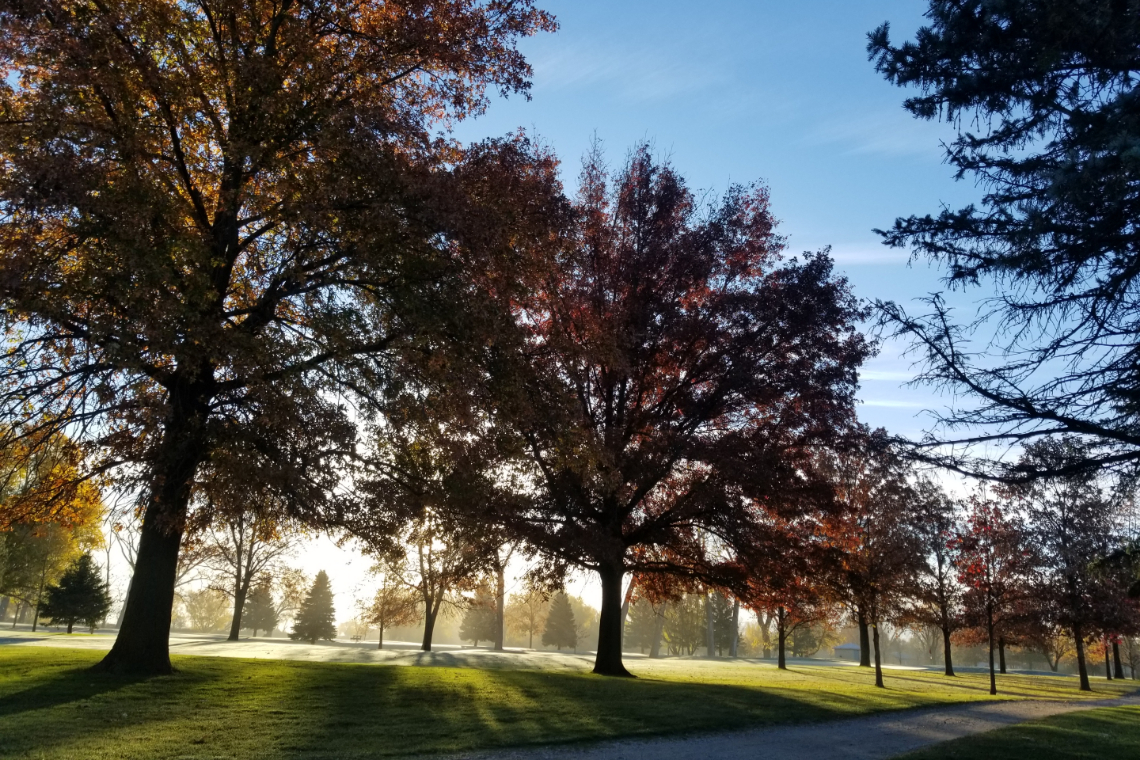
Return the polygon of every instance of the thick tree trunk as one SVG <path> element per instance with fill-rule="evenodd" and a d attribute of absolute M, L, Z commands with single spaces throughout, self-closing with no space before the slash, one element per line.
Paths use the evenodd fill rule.
<path fill-rule="evenodd" d="M 870 623 L 870 626 L 873 639 L 875 678 L 875 686 L 881 688 L 885 688 L 882 675 L 881 658 L 879 630 L 876 621 Z"/>
<path fill-rule="evenodd" d="M 944 651 L 944 674 L 948 676 L 955 676 L 952 660 L 951 645 L 951 636 L 947 627 L 942 628 Z"/>
<path fill-rule="evenodd" d="M 378 649 L 383 649 L 383 643 L 384 627 L 380 626 L 378 630 Z"/>
<path fill-rule="evenodd" d="M 68 621 L 67 626 L 67 634 L 72 635 L 74 622 L 72 621 Z"/>
<path fill-rule="evenodd" d="M 169 636 L 180 546 L 194 477 L 205 452 L 201 421 L 205 418 L 204 403 L 196 409 L 184 399 L 172 398 L 173 417 L 165 426 L 158 460 L 151 474 L 152 483 L 144 517 L 132 580 L 121 625 L 113 648 L 95 668 L 103 671 L 144 675 L 170 674 L 173 670 L 169 658 Z"/>
<path fill-rule="evenodd" d="M 238 641 L 240 637 L 240 632 L 244 606 L 249 587 L 240 586 L 235 589 L 234 600 L 234 609 L 228 638 L 227 641 Z"/>
<path fill-rule="evenodd" d="M 505 563 L 500 562 L 496 570 L 496 598 L 495 621 L 495 636 L 493 644 L 494 651 L 503 651 L 504 647 L 505 629 Z"/>
<path fill-rule="evenodd" d="M 786 629 L 784 621 L 784 617 L 781 613 L 777 619 L 778 658 L 778 669 L 786 670 Z"/>
<path fill-rule="evenodd" d="M 995 645 L 994 627 L 992 619 L 992 613 L 987 609 L 988 654 L 989 671 L 990 681 L 990 690 L 989 692 L 992 696 L 997 694 L 996 686 L 995 663 L 995 659 L 994 655 Z"/>
<path fill-rule="evenodd" d="M 1084 691 L 1091 691 L 1091 687 L 1085 658 L 1085 654 L 1083 638 L 1083 632 L 1079 626 L 1074 626 L 1073 633 L 1076 651 L 1079 679 L 1080 683 L 1079 690 Z"/>
<path fill-rule="evenodd" d="M 427 652 L 432 651 L 432 640 L 434 628 L 438 613 L 438 606 L 433 609 L 425 610 L 425 617 L 424 621 L 425 625 L 423 638 L 421 646 L 421 650 Z"/>
<path fill-rule="evenodd" d="M 859 665 L 862 667 L 871 667 L 871 652 L 869 626 L 866 614 L 864 610 L 860 608 L 857 613 L 857 623 L 859 628 L 860 648 L 860 660 Z"/>
<path fill-rule="evenodd" d="M 1125 677 L 1118 641 L 1113 641 L 1112 645 L 1114 664 L 1114 671 L 1115 678 L 1123 680 Z"/>
<path fill-rule="evenodd" d="M 622 661 L 622 621 L 621 617 L 623 568 L 619 565 L 603 565 L 598 569 L 602 588 L 602 603 L 599 622 L 599 633 L 597 650 L 593 672 L 600 675 L 624 677 L 633 677 L 625 668 Z"/>
<path fill-rule="evenodd" d="M 654 633 L 649 656 L 650 658 L 655 659 L 660 658 L 660 645 L 663 632 L 664 622 L 664 614 L 655 614 L 654 629 Z"/>
<path fill-rule="evenodd" d="M 735 659 L 738 655 L 739 631 L 739 617 L 740 605 L 738 599 L 734 599 L 732 618 L 732 634 L 730 652 L 730 657 Z"/>
<path fill-rule="evenodd" d="M 1005 655 L 1005 641 L 1003 636 L 998 638 L 999 666 L 999 671 L 1002 675 L 1007 674 L 1006 660 Z"/>
<path fill-rule="evenodd" d="M 704 596 L 706 617 L 706 656 L 712 658 L 716 656 L 715 647 L 715 629 L 713 611 L 711 600 L 711 596 L 706 588 Z"/>

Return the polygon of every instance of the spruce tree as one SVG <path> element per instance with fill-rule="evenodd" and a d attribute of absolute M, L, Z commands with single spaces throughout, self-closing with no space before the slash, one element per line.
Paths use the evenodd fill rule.
<path fill-rule="evenodd" d="M 83 554 L 64 572 L 58 584 L 47 587 L 45 601 L 41 606 L 39 614 L 50 619 L 55 623 L 66 623 L 68 634 L 72 633 L 74 624 L 80 621 L 93 631 L 100 621 L 104 619 L 110 611 L 111 601 L 106 585 L 102 580 L 89 554 Z"/>
<path fill-rule="evenodd" d="M 560 651 L 563 647 L 574 648 L 577 643 L 577 630 L 573 611 L 569 599 L 566 594 L 561 592 L 553 598 L 541 642 L 546 646 L 556 646 Z"/>
<path fill-rule="evenodd" d="M 466 612 L 460 628 L 460 639 L 473 641 L 476 647 L 480 641 L 494 641 L 497 628 L 497 622 L 495 604 L 492 592 L 485 582 L 477 587 L 475 599 Z"/>
<path fill-rule="evenodd" d="M 322 570 L 317 575 L 312 587 L 306 596 L 294 621 L 293 631 L 289 635 L 291 639 L 316 643 L 320 640 L 333 640 L 336 636 L 335 613 L 331 588 L 327 574 Z"/>
<path fill-rule="evenodd" d="M 254 637 L 259 630 L 269 633 L 278 625 L 278 616 L 268 582 L 263 582 L 253 589 L 245 601 L 242 618 L 243 628 L 247 629 L 252 631 Z"/>

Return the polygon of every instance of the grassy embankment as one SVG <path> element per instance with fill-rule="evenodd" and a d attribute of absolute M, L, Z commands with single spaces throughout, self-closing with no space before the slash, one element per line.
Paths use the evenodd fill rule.
<path fill-rule="evenodd" d="M 957 740 L 903 756 L 907 760 L 1023 760 L 1028 757 L 1037 760 L 1110 760 L 1140 757 L 1140 707 L 1115 707 L 1065 714 L 1002 729 L 976 736 Z"/>
<path fill-rule="evenodd" d="M 870 671 L 854 668 L 796 667 L 786 673 L 764 665 L 637 661 L 638 680 L 604 679 L 580 673 L 431 667 L 405 667 L 178 656 L 175 676 L 143 680 L 94 674 L 87 669 L 102 656 L 101 652 L 44 647 L 0 646 L 0 758 L 185 758 L 268 757 L 292 759 L 373 757 L 738 728 L 828 720 L 880 711 L 988 699 L 986 677 L 972 674 L 949 679 L 934 673 L 900 671 L 887 673 L 888 690 L 875 689 Z M 1072 679 L 1008 676 L 1000 679 L 1004 698 L 1081 699 Z M 1098 683 L 1093 699 L 1132 691 L 1132 682 Z"/>

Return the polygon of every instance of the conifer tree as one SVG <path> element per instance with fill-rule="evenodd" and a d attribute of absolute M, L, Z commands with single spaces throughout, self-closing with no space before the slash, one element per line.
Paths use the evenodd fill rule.
<path fill-rule="evenodd" d="M 497 623 L 495 601 L 490 588 L 486 583 L 481 583 L 476 590 L 476 595 L 472 604 L 465 613 L 460 630 L 460 639 L 473 641 L 476 647 L 480 641 L 494 641 L 496 635 Z"/>
<path fill-rule="evenodd" d="M 303 602 L 294 622 L 293 630 L 289 635 L 291 639 L 316 643 L 320 640 L 333 640 L 336 636 L 335 613 L 331 588 L 327 574 L 322 570 L 317 575 L 313 585 Z"/>
<path fill-rule="evenodd" d="M 72 633 L 74 624 L 78 622 L 85 624 L 92 631 L 110 612 L 111 600 L 106 587 L 89 554 L 83 554 L 64 572 L 58 585 L 49 586 L 39 614 L 52 619 L 54 623 L 66 623 L 68 634 Z"/>
<path fill-rule="evenodd" d="M 557 647 L 560 651 L 563 647 L 574 648 L 577 644 L 577 630 L 573 611 L 569 599 L 565 593 L 559 593 L 553 598 L 542 638 L 543 645 Z"/>
<path fill-rule="evenodd" d="M 258 631 L 272 632 L 277 626 L 279 619 L 268 581 L 263 581 L 252 590 L 245 601 L 242 619 L 244 628 L 252 631 L 253 636 L 256 636 Z"/>

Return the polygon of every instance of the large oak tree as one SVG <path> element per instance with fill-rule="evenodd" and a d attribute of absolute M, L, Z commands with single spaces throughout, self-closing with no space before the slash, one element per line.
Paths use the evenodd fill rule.
<path fill-rule="evenodd" d="M 496 421 L 516 431 L 520 466 L 530 477 L 526 498 L 506 501 L 496 517 L 509 531 L 563 564 L 597 572 L 603 589 L 596 673 L 628 676 L 621 659 L 623 578 L 628 572 L 681 573 L 718 582 L 717 568 L 730 562 L 736 548 L 747 543 L 760 515 L 775 504 L 795 504 L 799 491 L 810 490 L 810 448 L 834 442 L 852 422 L 856 369 L 871 348 L 854 326 L 863 312 L 825 253 L 785 259 L 763 186 L 731 188 L 721 200 L 703 207 L 674 170 L 641 146 L 620 171 L 610 173 L 597 149 L 586 160 L 574 209 L 575 218 L 540 293 L 519 307 L 519 322 L 526 333 L 518 391 L 496 408 Z"/>
<path fill-rule="evenodd" d="M 507 92 L 526 91 L 529 68 L 514 46 L 518 38 L 554 25 L 530 0 L 2 0 L 0 10 L 0 285 L 5 338 L 0 386 L 1 412 L 29 436 L 47 426 L 65 427 L 100 455 L 101 464 L 135 476 L 146 508 L 136 568 L 118 638 L 102 667 L 150 673 L 169 672 L 167 638 L 180 540 L 199 478 L 241 467 L 246 479 L 271 484 L 302 519 L 316 520 L 338 478 L 335 459 L 348 449 L 354 426 L 341 400 L 355 392 L 370 392 L 399 374 L 401 356 L 434 327 L 451 338 L 479 320 L 457 319 L 457 312 L 489 288 L 480 286 L 517 240 L 505 231 L 526 214 L 527 182 L 546 182 L 521 141 L 496 142 L 470 154 L 433 135 L 436 126 L 482 110 L 488 86 Z M 511 279 L 495 276 L 495 296 L 508 297 Z"/>

